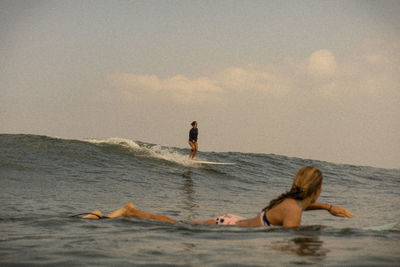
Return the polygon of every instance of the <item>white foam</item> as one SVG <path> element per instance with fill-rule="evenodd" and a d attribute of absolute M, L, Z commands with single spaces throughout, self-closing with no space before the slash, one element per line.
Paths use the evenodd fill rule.
<path fill-rule="evenodd" d="M 94 144 L 105 144 L 118 145 L 128 149 L 134 152 L 138 152 L 145 156 L 152 158 L 160 159 L 172 162 L 182 165 L 187 166 L 199 166 L 192 161 L 188 160 L 188 155 L 184 155 L 180 153 L 173 148 L 163 147 L 159 145 L 140 145 L 132 140 L 121 138 L 109 138 L 104 140 L 92 139 L 87 139 L 81 140 L 87 142 Z"/>
<path fill-rule="evenodd" d="M 141 147 L 135 142 L 131 140 L 122 138 L 110 138 L 102 140 L 92 139 L 85 139 L 81 141 L 83 141 L 95 144 L 105 144 L 118 145 L 128 148 L 136 150 L 140 150 Z"/>

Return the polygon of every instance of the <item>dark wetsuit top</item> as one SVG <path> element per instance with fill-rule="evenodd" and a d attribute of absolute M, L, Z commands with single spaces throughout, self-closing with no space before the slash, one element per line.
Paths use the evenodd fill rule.
<path fill-rule="evenodd" d="M 198 128 L 193 128 L 190 130 L 189 137 L 189 141 L 193 142 L 197 142 L 198 132 Z"/>

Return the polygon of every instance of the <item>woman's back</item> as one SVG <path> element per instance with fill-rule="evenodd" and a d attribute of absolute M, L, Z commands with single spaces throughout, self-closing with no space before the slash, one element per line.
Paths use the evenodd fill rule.
<path fill-rule="evenodd" d="M 291 198 L 287 198 L 277 205 L 272 208 L 266 212 L 266 216 L 271 225 L 276 226 L 294 227 L 300 225 L 301 219 L 302 214 L 303 210 L 301 206 L 301 202 Z"/>

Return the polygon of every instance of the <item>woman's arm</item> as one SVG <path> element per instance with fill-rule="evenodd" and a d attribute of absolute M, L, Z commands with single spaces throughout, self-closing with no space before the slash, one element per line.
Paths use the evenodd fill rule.
<path fill-rule="evenodd" d="M 325 210 L 329 211 L 331 208 L 333 206 L 327 203 L 322 203 L 316 202 L 311 204 L 305 209 L 308 210 Z"/>
<path fill-rule="evenodd" d="M 351 218 L 355 215 L 348 210 L 347 209 L 340 206 L 337 206 L 326 203 L 321 203 L 317 202 L 309 205 L 306 209 L 307 210 L 326 210 L 332 214 L 332 215 L 342 217 L 347 217 Z"/>

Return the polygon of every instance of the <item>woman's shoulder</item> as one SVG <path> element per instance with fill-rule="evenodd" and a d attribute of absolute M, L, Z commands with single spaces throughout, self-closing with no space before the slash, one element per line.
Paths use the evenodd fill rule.
<path fill-rule="evenodd" d="M 294 211 L 295 210 L 301 210 L 301 208 L 298 203 L 298 201 L 292 198 L 286 198 L 286 199 L 282 201 L 283 202 L 279 204 L 283 206 L 281 207 L 284 208 L 286 210 Z"/>
<path fill-rule="evenodd" d="M 299 206 L 296 200 L 291 198 L 287 198 L 281 203 L 282 205 L 280 211 L 280 213 L 282 221 L 282 225 L 286 227 L 293 227 L 298 226 L 300 225 L 302 210 Z"/>

